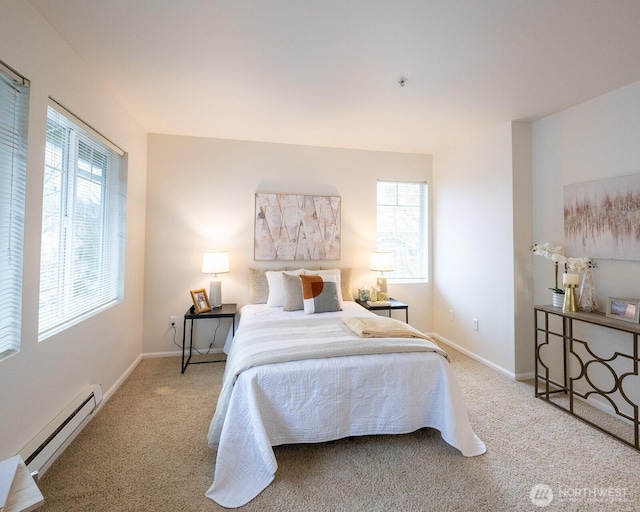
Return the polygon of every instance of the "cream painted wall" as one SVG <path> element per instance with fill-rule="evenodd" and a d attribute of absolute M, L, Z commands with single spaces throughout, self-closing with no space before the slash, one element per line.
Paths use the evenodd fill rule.
<path fill-rule="evenodd" d="M 527 122 L 512 122 L 513 158 L 513 249 L 514 271 L 513 275 L 514 303 L 515 377 L 520 380 L 532 378 L 534 370 L 534 359 L 531 347 L 534 324 L 532 309 L 534 304 L 532 283 L 533 275 L 533 264 L 529 248 L 533 239 L 533 191 L 532 142 L 531 123 Z"/>
<path fill-rule="evenodd" d="M 221 276 L 223 301 L 246 304 L 248 300 L 248 267 L 270 268 L 297 265 L 297 262 L 255 262 L 253 258 L 254 212 L 254 196 L 256 192 L 297 193 L 339 195 L 342 199 L 342 259 L 332 265 L 353 268 L 353 289 L 375 283 L 375 274 L 368 270 L 370 251 L 375 248 L 376 179 L 431 180 L 431 156 L 378 152 L 150 134 L 148 144 L 148 178 L 145 305 L 143 352 L 148 353 L 174 353 L 178 348 L 173 342 L 173 332 L 168 326 L 169 316 L 174 315 L 180 319 L 176 335 L 179 346 L 182 341 L 182 317 L 191 304 L 189 289 L 208 288 L 209 277 L 200 272 L 202 252 L 208 249 L 229 249 L 231 272 Z M 431 330 L 430 284 L 389 285 L 391 295 L 409 304 L 410 323 L 421 330 Z M 207 349 L 217 325 L 217 320 L 198 321 L 197 345 Z M 224 342 L 228 325 L 218 331 L 214 348 L 219 350 Z M 326 265 L 327 262 L 305 262 L 300 265 Z"/>
<path fill-rule="evenodd" d="M 534 241 L 540 243 L 547 241 L 559 245 L 564 245 L 563 214 L 563 189 L 565 185 L 640 173 L 640 81 L 539 121 L 533 123 L 534 211 Z M 599 268 L 594 271 L 598 300 L 603 311 L 608 296 L 629 297 L 640 297 L 640 261 L 598 260 Z M 537 256 L 534 260 L 534 286 L 536 303 L 548 305 L 551 301 L 549 287 L 553 285 L 553 266 L 549 260 Z M 570 256 L 590 256 L 577 253 Z"/>
<path fill-rule="evenodd" d="M 24 0 L 4 0 L 0 5 L 0 59 L 31 80 L 28 152 L 28 169 L 21 352 L 0 363 L 0 459 L 14 455 L 59 413 L 86 385 L 100 383 L 107 395 L 141 354 L 144 257 L 146 174 L 146 134 L 102 87 L 85 63 L 69 50 L 66 44 Z M 42 185 L 47 97 L 53 97 L 115 142 L 128 152 L 128 207 L 125 302 L 38 344 L 37 333 Z"/>
<path fill-rule="evenodd" d="M 514 140 L 512 123 L 507 123 L 482 134 L 460 146 L 434 157 L 434 200 L 433 211 L 434 263 L 433 316 L 434 331 L 449 343 L 510 375 L 515 375 L 515 361 L 514 228 L 514 173 L 513 160 Z M 478 331 L 473 330 L 473 318 L 478 319 Z M 453 321 L 449 318 L 453 310 Z"/>
<path fill-rule="evenodd" d="M 522 122 L 503 125 L 443 154 L 434 156 L 434 298 L 433 323 L 435 332 L 464 351 L 516 379 L 529 377 L 533 368 L 533 303 L 547 304 L 551 301 L 549 288 L 553 283 L 553 265 L 547 260 L 533 256 L 527 248 L 533 242 L 564 245 L 563 214 L 563 187 L 569 184 L 640 173 L 640 149 L 636 141 L 640 130 L 640 83 L 636 83 L 530 124 Z M 608 296 L 640 297 L 640 262 L 600 260 L 595 275 L 599 301 L 603 310 Z M 479 331 L 472 331 L 472 318 L 479 318 Z M 449 320 L 449 309 L 454 310 L 454 320 Z"/>
<path fill-rule="evenodd" d="M 640 146 L 637 141 L 640 134 L 640 81 L 533 123 L 532 131 L 534 180 L 533 223 L 534 241 L 540 243 L 548 241 L 558 245 L 564 245 L 563 213 L 563 187 L 567 185 L 640 173 Z M 599 266 L 594 272 L 597 295 L 601 311 L 605 309 L 608 296 L 640 298 L 640 261 L 596 260 Z M 580 323 L 574 323 L 574 332 L 578 338 L 589 341 L 591 350 L 603 358 L 612 358 L 616 350 L 627 353 L 633 348 L 629 337 Z M 551 304 L 549 287 L 553 286 L 553 263 L 536 255 L 533 259 L 534 268 L 533 281 L 535 304 Z M 611 389 L 610 375 L 591 371 L 589 377 L 604 389 Z M 625 379 L 623 385 L 626 393 L 638 403 L 639 389 L 634 379 Z M 606 411 L 613 412 L 609 402 L 596 396 L 591 396 L 592 404 Z M 633 416 L 633 412 L 619 398 L 617 404 L 625 413 Z M 577 390 L 586 391 L 580 383 L 576 383 Z M 577 375 L 580 369 L 572 368 L 572 374 Z M 568 254 L 572 256 L 591 256 L 587 254 Z M 575 365 L 576 361 L 572 358 L 568 364 Z"/>

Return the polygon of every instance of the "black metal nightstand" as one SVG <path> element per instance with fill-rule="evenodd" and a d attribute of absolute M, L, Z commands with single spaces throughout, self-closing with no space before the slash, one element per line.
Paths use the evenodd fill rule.
<path fill-rule="evenodd" d="M 182 359 L 181 373 L 185 373 L 186 367 L 190 364 L 198 364 L 220 362 L 225 360 L 191 361 L 193 346 L 193 324 L 196 319 L 228 318 L 232 318 L 232 334 L 235 334 L 235 318 L 237 311 L 237 304 L 223 304 L 222 306 L 200 313 L 196 313 L 193 306 L 185 313 L 184 317 L 183 326 Z M 186 326 L 188 319 L 191 323 L 190 327 L 189 346 L 189 352 L 188 357 L 185 362 L 186 340 L 186 336 L 187 330 Z"/>
<path fill-rule="evenodd" d="M 370 305 L 365 301 L 356 300 L 357 303 L 366 309 L 373 311 L 384 310 L 388 310 L 388 316 L 391 317 L 391 310 L 400 310 L 404 309 L 405 313 L 406 323 L 408 323 L 408 305 L 402 302 L 391 298 L 389 299 L 390 305 Z"/>

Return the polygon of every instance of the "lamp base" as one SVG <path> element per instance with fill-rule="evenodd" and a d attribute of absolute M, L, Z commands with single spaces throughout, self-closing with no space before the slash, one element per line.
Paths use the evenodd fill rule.
<path fill-rule="evenodd" d="M 218 278 L 210 281 L 210 304 L 212 308 L 217 308 L 221 307 L 222 303 L 221 294 L 221 282 Z"/>
<path fill-rule="evenodd" d="M 387 293 L 387 279 L 384 275 L 380 275 L 377 279 L 377 280 L 376 284 L 379 289 L 380 293 L 381 292 Z"/>

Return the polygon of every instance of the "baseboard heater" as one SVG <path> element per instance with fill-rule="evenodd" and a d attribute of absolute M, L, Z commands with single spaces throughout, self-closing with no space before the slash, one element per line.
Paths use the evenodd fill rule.
<path fill-rule="evenodd" d="M 102 393 L 101 384 L 88 386 L 30 442 L 19 452 L 22 457 L 28 470 L 37 481 L 38 477 L 43 475 L 56 458 L 71 442 L 88 421 L 102 400 Z"/>

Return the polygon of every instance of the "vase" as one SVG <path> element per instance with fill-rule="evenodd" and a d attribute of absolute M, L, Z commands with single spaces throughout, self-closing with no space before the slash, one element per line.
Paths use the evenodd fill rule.
<path fill-rule="evenodd" d="M 565 298 L 564 293 L 553 292 L 552 297 L 552 304 L 554 307 L 558 307 L 562 308 L 563 307 L 564 299 Z"/>
<path fill-rule="evenodd" d="M 578 307 L 575 289 L 576 289 L 576 285 L 567 285 L 565 290 L 563 306 L 563 312 L 574 312 L 578 311 Z"/>
<path fill-rule="evenodd" d="M 590 312 L 597 311 L 599 306 L 597 301 L 594 281 L 592 272 L 589 267 L 583 274 L 581 280 L 579 297 L 578 302 L 578 307 L 580 311 Z"/>

